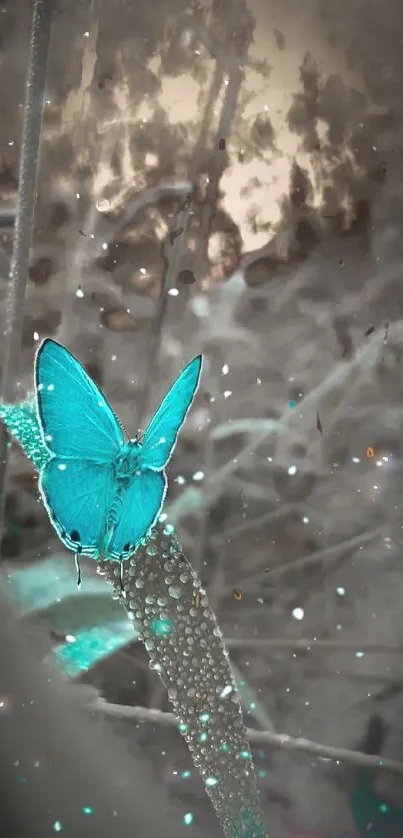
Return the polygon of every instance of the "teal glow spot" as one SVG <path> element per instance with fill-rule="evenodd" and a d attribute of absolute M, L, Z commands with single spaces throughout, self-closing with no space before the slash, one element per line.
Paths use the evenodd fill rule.
<path fill-rule="evenodd" d="M 242 759 L 251 759 L 251 753 L 248 751 L 246 750 L 244 750 L 240 752 L 240 755 Z"/>
<path fill-rule="evenodd" d="M 210 713 L 206 712 L 199 714 L 199 718 L 202 723 L 205 723 L 209 721 L 210 717 Z"/>
<path fill-rule="evenodd" d="M 289 400 L 288 405 L 288 407 L 292 409 L 296 407 L 297 406 L 297 402 L 293 400 Z"/>
<path fill-rule="evenodd" d="M 184 816 L 183 821 L 184 825 L 188 826 L 192 823 L 194 819 L 194 815 L 191 813 L 186 813 Z"/>
<path fill-rule="evenodd" d="M 136 636 L 132 623 L 125 619 L 100 626 L 88 627 L 84 630 L 74 632 L 75 642 L 69 642 L 55 649 L 55 658 L 61 670 L 70 677 L 75 678 L 83 672 L 87 672 L 99 661 L 112 654 Z"/>
<path fill-rule="evenodd" d="M 156 618 L 152 624 L 151 631 L 154 635 L 159 637 L 168 635 L 172 633 L 174 626 L 173 621 L 169 619 L 164 619 Z"/>
<path fill-rule="evenodd" d="M 63 827 L 62 826 L 61 822 L 57 820 L 57 821 L 54 822 L 53 827 L 53 831 L 57 832 L 61 832 Z"/>
<path fill-rule="evenodd" d="M 31 567 L 15 569 L 10 572 L 2 583 L 2 587 L 8 599 L 18 604 L 20 610 L 24 616 L 36 611 L 43 611 L 54 606 L 55 602 L 59 600 L 71 599 L 81 604 L 83 599 L 83 594 L 77 587 L 77 574 L 73 559 L 69 556 L 59 554 L 55 558 L 42 560 Z M 87 603 L 94 602 L 94 609 L 96 604 L 96 598 L 101 597 L 105 603 L 109 602 L 107 612 L 109 620 L 118 620 L 122 613 L 121 606 L 105 595 L 105 582 L 97 575 L 86 574 L 85 581 L 85 596 Z M 59 622 L 57 626 L 58 631 L 72 632 L 71 617 L 71 608 L 66 615 L 66 623 Z"/>
<path fill-rule="evenodd" d="M 188 729 L 188 725 L 184 723 L 181 723 L 179 726 L 179 731 L 182 733 L 186 733 Z"/>
<path fill-rule="evenodd" d="M 261 778 L 265 778 L 267 776 L 267 772 L 262 769 L 261 768 L 258 772 L 258 777 Z"/>
<path fill-rule="evenodd" d="M 209 787 L 213 787 L 217 785 L 219 782 L 219 780 L 215 777 L 212 776 L 205 779 L 205 785 Z"/>
<path fill-rule="evenodd" d="M 388 812 L 389 812 L 390 808 L 387 804 L 383 803 L 379 805 L 379 811 L 384 814 Z"/>
<path fill-rule="evenodd" d="M 186 770 L 182 772 L 180 776 L 181 776 L 182 779 L 187 779 L 191 777 L 191 774 L 192 772 L 188 770 Z"/>
<path fill-rule="evenodd" d="M 200 742 L 206 742 L 208 739 L 208 734 L 205 732 L 203 732 L 200 736 L 199 738 Z"/>
<path fill-rule="evenodd" d="M 93 814 L 94 810 L 92 807 L 88 806 L 84 806 L 82 810 L 84 814 L 88 815 Z"/>
<path fill-rule="evenodd" d="M 227 743 L 222 743 L 221 748 L 222 751 L 227 752 L 229 751 L 229 747 Z"/>

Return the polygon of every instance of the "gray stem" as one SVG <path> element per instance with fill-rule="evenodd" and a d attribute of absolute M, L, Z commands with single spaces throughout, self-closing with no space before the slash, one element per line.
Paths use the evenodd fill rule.
<path fill-rule="evenodd" d="M 33 226 L 42 117 L 50 39 L 53 4 L 53 0 L 34 0 L 29 59 L 27 75 L 19 172 L 19 181 L 11 263 L 9 276 L 4 329 L 4 353 L 1 383 L 1 402 L 11 402 L 15 397 L 25 300 Z M 3 426 L 0 435 L 0 534 L 3 528 L 4 492 L 8 453 L 8 434 Z"/>
<path fill-rule="evenodd" d="M 183 554 L 171 526 L 157 523 L 144 546 L 140 545 L 123 570 L 123 604 L 134 622 L 149 655 L 151 668 L 155 670 L 164 682 L 181 732 L 184 737 L 227 838 L 265 838 L 266 834 L 247 734 L 242 716 L 240 699 L 221 633 L 197 574 Z M 110 562 L 102 562 L 99 570 L 114 586 L 117 593 L 120 589 L 120 567 Z"/>

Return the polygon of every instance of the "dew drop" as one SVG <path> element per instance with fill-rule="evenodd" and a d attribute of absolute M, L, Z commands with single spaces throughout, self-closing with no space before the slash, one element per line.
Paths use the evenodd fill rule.
<path fill-rule="evenodd" d="M 145 580 L 140 577 L 137 577 L 135 581 L 135 587 L 139 589 L 144 588 L 145 582 L 143 581 Z"/>

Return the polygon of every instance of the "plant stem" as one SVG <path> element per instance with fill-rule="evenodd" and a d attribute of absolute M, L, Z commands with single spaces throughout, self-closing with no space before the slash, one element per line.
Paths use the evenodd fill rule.
<path fill-rule="evenodd" d="M 14 228 L 13 247 L 9 277 L 4 329 L 3 360 L 1 383 L 1 402 L 14 401 L 16 391 L 20 348 L 34 216 L 40 141 L 52 18 L 53 0 L 35 0 L 33 8 L 23 121 L 17 202 Z M 0 438 L 0 534 L 3 528 L 4 492 L 8 455 L 9 437 L 3 425 Z"/>

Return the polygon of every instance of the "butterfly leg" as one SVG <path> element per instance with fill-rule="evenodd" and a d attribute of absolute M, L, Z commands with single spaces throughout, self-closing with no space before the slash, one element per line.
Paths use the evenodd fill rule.
<path fill-rule="evenodd" d="M 123 581 L 123 561 L 121 561 L 120 564 L 120 586 L 122 594 L 126 595 L 125 594 L 125 593 Z"/>
<path fill-rule="evenodd" d="M 75 562 L 77 573 L 77 587 L 81 589 L 81 583 L 82 579 L 81 574 L 81 568 L 79 562 L 79 552 L 75 552 Z"/>

